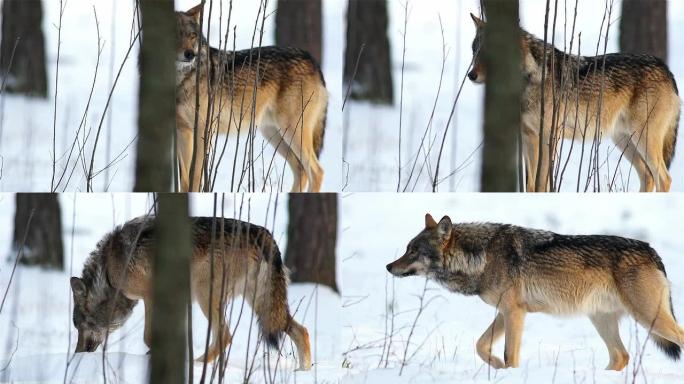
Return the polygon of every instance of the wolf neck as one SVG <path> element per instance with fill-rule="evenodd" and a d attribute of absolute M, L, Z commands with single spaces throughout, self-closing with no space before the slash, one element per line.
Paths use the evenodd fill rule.
<path fill-rule="evenodd" d="M 546 81 L 551 82 L 554 78 L 557 82 L 561 81 L 561 76 L 563 75 L 571 77 L 575 75 L 573 69 L 585 62 L 585 57 L 566 53 L 556 48 L 548 42 L 547 43 L 529 33 L 523 31 L 523 43 L 526 48 L 522 51 L 528 53 L 533 61 L 532 65 L 524 60 L 523 64 L 529 81 L 536 83 L 541 83 L 541 70 L 546 64 Z"/>

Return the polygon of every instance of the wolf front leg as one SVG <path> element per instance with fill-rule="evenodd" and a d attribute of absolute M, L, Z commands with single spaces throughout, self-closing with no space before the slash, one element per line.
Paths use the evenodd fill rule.
<path fill-rule="evenodd" d="M 526 313 L 522 308 L 515 307 L 513 308 L 507 308 L 502 311 L 503 313 L 505 333 L 505 341 L 504 358 L 506 368 L 517 368 L 519 365 L 519 357 L 524 320 Z"/>
<path fill-rule="evenodd" d="M 190 175 L 192 167 L 193 157 L 193 143 L 195 140 L 194 130 L 193 126 L 177 120 L 177 147 L 180 166 L 179 175 L 180 173 L 180 192 L 196 192 L 201 190 L 200 184 L 202 179 L 203 167 L 205 154 L 204 139 L 199 134 L 195 143 L 194 164 L 195 162 L 192 186 L 190 182 Z"/>
<path fill-rule="evenodd" d="M 499 358 L 491 354 L 491 349 L 495 342 L 503 336 L 504 332 L 504 318 L 500 311 L 491 324 L 478 340 L 476 346 L 477 352 L 480 357 L 491 366 L 496 369 L 500 369 L 505 367 L 504 362 Z"/>

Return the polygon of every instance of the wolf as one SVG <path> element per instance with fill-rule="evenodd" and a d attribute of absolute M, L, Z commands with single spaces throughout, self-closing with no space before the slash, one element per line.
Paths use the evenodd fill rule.
<path fill-rule="evenodd" d="M 649 332 L 650 337 L 665 354 L 675 360 L 679 359 L 684 341 L 684 329 L 677 324 L 674 316 L 669 285 L 663 263 L 656 251 L 645 242 L 616 236 L 592 235 L 563 235 L 547 231 L 493 223 L 455 224 L 446 215 L 437 223 L 430 214 L 426 214 L 424 229 L 409 242 L 404 255 L 385 267 L 391 274 L 398 277 L 419 275 L 435 281 L 450 291 L 467 295 L 477 295 L 486 303 L 497 308 L 497 316 L 476 343 L 477 354 L 493 368 L 518 367 L 520 362 L 519 354 L 524 320 L 527 313 L 538 312 L 559 316 L 586 314 L 607 346 L 610 360 L 606 370 L 622 370 L 628 363 L 629 355 L 620 338 L 618 323 L 623 316 L 630 315 Z M 492 345 L 505 334 L 504 361 L 492 354 Z"/>
<path fill-rule="evenodd" d="M 177 148 L 180 170 L 180 187 L 183 192 L 200 190 L 209 188 L 209 154 L 218 133 L 253 134 L 251 122 L 286 160 L 294 175 L 292 192 L 304 192 L 308 186 L 308 192 L 320 192 L 324 171 L 319 162 L 324 138 L 328 98 L 325 81 L 319 63 L 307 52 L 299 49 L 269 46 L 237 51 L 223 51 L 209 46 L 200 28 L 201 4 L 185 12 L 177 12 L 176 87 Z M 193 168 L 193 180 L 189 179 Z"/>
<path fill-rule="evenodd" d="M 672 179 L 668 171 L 674 156 L 681 104 L 674 76 L 662 60 L 652 55 L 616 53 L 592 57 L 567 54 L 521 29 L 523 91 L 521 110 L 521 130 L 523 141 L 523 154 L 526 170 L 527 191 L 548 191 L 550 187 L 550 161 L 556 157 L 558 141 L 563 138 L 590 142 L 609 136 L 633 166 L 640 180 L 640 191 L 669 191 Z M 485 22 L 471 13 L 476 29 L 476 34 L 472 44 L 473 66 L 467 77 L 475 83 L 485 83 L 486 71 L 482 57 Z M 541 104 L 544 108 L 543 145 L 539 147 Z M 545 63 L 546 75 L 542 82 L 542 71 Z M 553 115 L 555 103 L 557 114 Z"/>
<path fill-rule="evenodd" d="M 287 297 L 288 273 L 282 262 L 279 249 L 270 232 L 265 228 L 239 220 L 205 217 L 193 217 L 192 224 L 191 292 L 206 317 L 211 317 L 211 334 L 213 341 L 206 355 L 196 360 L 211 362 L 227 347 L 232 338 L 224 313 L 227 302 L 241 294 L 250 305 L 258 321 L 262 335 L 269 346 L 279 349 L 282 334 L 287 334 L 296 346 L 300 370 L 308 370 L 312 366 L 308 330 L 293 319 L 289 311 Z M 120 328 L 128 318 L 139 300 L 143 300 L 145 308 L 144 342 L 151 347 L 152 285 L 151 277 L 152 269 L 151 265 L 155 247 L 155 217 L 149 215 L 136 218 L 118 227 L 103 237 L 85 263 L 81 277 L 71 277 L 70 282 L 74 300 L 73 323 L 78 331 L 76 352 L 92 352 L 104 341 L 107 333 Z M 212 270 L 211 255 L 213 249 L 214 280 L 210 279 Z M 216 229 L 212 244 L 212 221 Z"/>

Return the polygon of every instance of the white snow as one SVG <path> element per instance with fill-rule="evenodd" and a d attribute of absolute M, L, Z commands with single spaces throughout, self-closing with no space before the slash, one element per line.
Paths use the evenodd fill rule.
<path fill-rule="evenodd" d="M 348 100 L 343 113 L 346 142 L 344 151 L 346 191 L 431 191 L 439 150 L 457 93 L 466 74 L 472 57 L 471 45 L 475 29 L 469 13 L 479 14 L 480 0 L 392 0 L 388 2 L 390 23 L 388 30 L 391 48 L 395 102 L 391 107 Z M 465 80 L 449 126 L 438 176 L 438 191 L 479 191 L 484 86 Z M 581 32 L 581 54 L 594 56 L 601 36 L 598 54 L 602 54 L 606 27 L 600 33 L 605 1 L 579 0 L 573 53 L 577 53 L 578 37 Z M 615 177 L 614 191 L 638 191 L 639 179 L 626 159 L 621 159 L 610 138 L 604 137 L 599 150 L 601 166 L 599 176 L 601 191 L 605 191 Z M 680 88 L 684 82 L 684 54 L 680 48 L 684 43 L 681 27 L 684 23 L 684 2 L 668 1 L 669 65 Z M 521 26 L 542 39 L 544 28 L 545 0 L 520 0 Z M 576 191 L 578 172 L 582 163 L 580 191 L 585 189 L 588 161 L 586 153 L 583 159 L 576 143 L 563 179 L 562 191 Z M 562 48 L 565 43 L 569 46 L 575 1 L 559 1 L 555 44 Z M 608 53 L 618 51 L 620 0 L 613 1 L 607 48 Z M 672 191 L 684 191 L 684 156 L 676 154 L 670 170 L 673 178 Z M 401 159 L 399 154 L 400 102 L 404 31 L 406 36 L 404 71 L 403 109 L 401 133 Z M 550 42 L 554 3 L 550 1 L 549 38 Z M 564 143 L 563 162 L 568 157 L 569 140 Z M 684 130 L 680 130 L 678 143 L 684 141 Z M 428 166 L 424 166 L 426 155 L 429 151 Z M 421 142 L 427 128 L 428 133 L 422 146 Z M 430 124 L 433 106 L 436 110 Z M 402 180 L 398 184 L 400 168 Z"/>
<path fill-rule="evenodd" d="M 110 104 L 108 116 L 103 120 L 102 130 L 95 155 L 93 190 L 123 192 L 133 189 L 137 127 L 138 70 L 137 63 L 139 45 L 135 43 L 126 59 L 132 36 L 135 1 L 109 0 L 69 0 L 64 2 L 59 63 L 59 79 L 55 131 L 55 146 L 57 155 L 55 183 L 57 191 L 81 191 L 86 189 L 86 179 L 96 135 L 111 88 L 109 79 L 115 79 L 121 66 L 122 70 Z M 60 4 L 57 0 L 43 1 L 44 12 L 43 29 L 45 36 L 50 98 L 42 100 L 7 94 L 0 95 L 0 191 L 49 191 L 52 185 L 54 101 Z M 324 46 L 323 71 L 330 93 L 326 134 L 321 160 L 325 173 L 323 191 L 338 191 L 342 183 L 340 98 L 341 64 L 339 57 L 342 35 L 343 9 L 334 0 L 324 2 Z M 258 45 L 264 12 L 258 13 L 259 1 L 233 1 L 228 48 L 244 49 Z M 277 155 L 267 181 L 256 179 L 256 191 L 289 191 L 292 178 L 283 158 Z M 242 159 L 244 136 L 238 145 L 236 137 L 229 137 L 225 157 L 219 168 L 215 191 L 231 190 L 233 155 L 238 147 L 238 159 Z M 228 18 L 228 1 L 214 1 L 210 38 L 211 45 L 218 46 L 219 36 L 224 37 Z M 259 134 L 255 142 L 255 154 L 264 154 L 255 160 L 256 175 L 264 175 L 275 152 Z M 262 46 L 273 45 L 275 1 L 267 1 Z M 93 94 L 83 127 L 79 127 L 85 111 L 97 61 L 98 37 L 95 12 L 99 23 L 101 57 Z M 177 0 L 176 10 L 186 10 L 197 4 L 196 0 Z M 77 156 L 81 147 L 85 147 L 85 160 Z M 69 153 L 76 136 L 78 140 L 71 158 Z M 235 190 L 247 190 L 243 184 Z M 219 17 L 223 22 L 219 31 Z M 66 169 L 66 177 L 59 177 Z"/>
<path fill-rule="evenodd" d="M 0 314 L 0 382 L 63 382 L 67 360 L 73 358 L 66 374 L 68 382 L 83 383 L 104 382 L 103 373 L 109 382 L 145 383 L 149 359 L 143 339 L 144 312 L 142 303 L 138 304 L 123 328 L 111 333 L 104 361 L 101 348 L 94 353 L 73 354 L 77 335 L 71 321 L 71 295 L 68 276 L 80 275 L 83 263 L 99 239 L 116 225 L 149 211 L 150 196 L 143 194 L 64 194 L 61 198 L 66 264 L 65 272 L 18 267 L 7 295 L 7 300 Z M 291 284 L 288 291 L 290 305 L 296 319 L 309 329 L 314 367 L 308 372 L 295 371 L 297 364 L 292 345 L 287 337 L 281 358 L 272 352 L 269 359 L 271 368 L 278 364 L 275 382 L 335 382 L 341 373 L 339 336 L 340 320 L 340 297 L 329 289 L 311 284 Z M 287 196 L 266 194 L 244 195 L 225 195 L 225 217 L 239 217 L 271 229 L 282 251 L 286 247 L 287 210 Z M 257 336 L 255 323 L 250 332 L 251 310 L 247 304 L 233 339 L 226 378 L 227 382 L 241 381 L 252 362 Z M 2 256 L 9 256 L 0 266 L 0 289 L 3 295 L 7 287 L 15 255 L 10 253 L 14 199 L 11 194 L 1 194 L 0 199 L 0 243 L 6 245 Z M 196 304 L 193 308 L 194 357 L 203 354 L 207 321 Z M 195 215 L 213 215 L 213 196 L 208 195 L 191 195 L 191 213 Z M 263 348 L 262 342 L 255 358 L 252 383 L 269 382 L 265 378 Z M 235 326 L 242 298 L 234 300 L 231 328 Z M 203 365 L 194 364 L 194 379 L 198 382 Z M 218 195 L 218 212 L 220 216 L 222 197 Z"/>
<path fill-rule="evenodd" d="M 614 234 L 648 241 L 663 259 L 672 287 L 672 296 L 675 314 L 684 314 L 684 261 L 681 257 L 684 241 L 680 235 L 683 227 L 677 218 L 684 207 L 684 198 L 672 195 L 645 196 L 632 194 L 580 196 L 572 194 L 548 195 L 531 197 L 515 194 L 387 194 L 360 193 L 343 196 L 341 221 L 343 315 L 342 338 L 346 371 L 343 377 L 344 383 L 432 383 L 447 382 L 470 383 L 494 382 L 511 383 L 680 383 L 684 378 L 681 362 L 672 362 L 649 341 L 641 359 L 637 352 L 643 349 L 646 332 L 630 318 L 622 319 L 621 336 L 631 355 L 630 365 L 621 372 L 603 371 L 609 360 L 606 347 L 587 318 L 557 318 L 542 314 L 530 314 L 526 317 L 523 336 L 520 369 L 492 370 L 475 353 L 475 342 L 494 319 L 496 310 L 475 297 L 452 294 L 431 281 L 427 285 L 424 308 L 409 342 L 408 338 L 419 307 L 419 299 L 426 281 L 418 276 L 393 280 L 384 266 L 402 255 L 409 240 L 424 228 L 424 213 L 430 213 L 437 219 L 448 214 L 454 222 L 503 222 L 569 234 Z M 503 339 L 494 346 L 495 355 L 503 357 Z M 407 344 L 409 359 L 403 373 L 399 375 Z"/>

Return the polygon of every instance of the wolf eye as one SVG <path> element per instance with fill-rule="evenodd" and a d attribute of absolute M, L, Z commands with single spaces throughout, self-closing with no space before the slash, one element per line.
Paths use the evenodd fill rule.
<path fill-rule="evenodd" d="M 197 38 L 198 34 L 197 36 L 197 33 L 193 32 L 191 33 L 190 33 L 189 37 L 193 39 Z"/>

